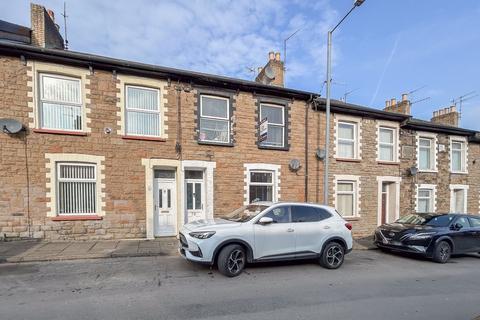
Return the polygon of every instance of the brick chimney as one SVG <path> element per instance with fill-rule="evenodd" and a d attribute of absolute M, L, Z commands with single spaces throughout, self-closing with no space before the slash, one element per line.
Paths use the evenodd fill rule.
<path fill-rule="evenodd" d="M 440 124 L 457 127 L 459 126 L 460 115 L 457 111 L 457 110 L 456 106 L 453 106 L 445 108 L 433 112 L 433 116 L 431 120 L 431 122 L 435 123 Z"/>
<path fill-rule="evenodd" d="M 268 56 L 268 61 L 264 68 L 258 68 L 258 74 L 255 81 L 260 83 L 284 87 L 284 64 L 281 60 L 280 53 L 271 51 Z"/>
<path fill-rule="evenodd" d="M 396 98 L 392 98 L 390 101 L 386 100 L 384 111 L 386 111 L 404 114 L 406 115 L 410 115 L 411 111 L 411 105 L 409 100 L 408 99 L 408 94 L 402 94 L 402 96 L 401 100 L 397 104 Z"/>
<path fill-rule="evenodd" d="M 59 31 L 59 25 L 55 23 L 54 12 L 51 10 L 46 10 L 43 6 L 31 3 L 31 45 L 47 48 L 60 49 L 64 49 L 64 41 Z"/>

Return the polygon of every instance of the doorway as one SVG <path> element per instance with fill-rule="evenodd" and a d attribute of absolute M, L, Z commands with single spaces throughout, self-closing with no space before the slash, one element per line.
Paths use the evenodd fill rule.
<path fill-rule="evenodd" d="M 204 170 L 185 170 L 185 206 L 186 210 L 185 223 L 188 223 L 193 221 L 202 219 L 206 219 L 205 200 L 205 195 Z"/>
<path fill-rule="evenodd" d="M 177 214 L 177 208 L 176 204 L 177 200 L 176 191 L 176 178 L 174 170 L 155 170 L 154 175 L 154 236 L 176 236 Z"/>
<path fill-rule="evenodd" d="M 399 178 L 393 177 L 396 179 L 378 178 L 378 186 L 379 190 L 378 195 L 378 219 L 377 224 L 380 225 L 394 222 L 399 218 L 400 214 L 400 182 Z"/>

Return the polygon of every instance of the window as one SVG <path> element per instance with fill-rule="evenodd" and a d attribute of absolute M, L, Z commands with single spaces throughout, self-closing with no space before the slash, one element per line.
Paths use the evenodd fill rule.
<path fill-rule="evenodd" d="M 281 207 L 278 207 L 273 209 L 264 215 L 264 217 L 268 217 L 273 219 L 273 223 L 290 223 L 291 221 L 290 216 L 289 207 L 285 206 Z"/>
<path fill-rule="evenodd" d="M 339 213 L 343 216 L 355 216 L 357 207 L 356 202 L 356 181 L 338 181 L 336 185 L 336 208 Z"/>
<path fill-rule="evenodd" d="M 454 224 L 458 224 L 462 226 L 462 230 L 464 228 L 470 228 L 470 226 L 469 219 L 466 217 L 459 217 L 454 223 Z"/>
<path fill-rule="evenodd" d="M 473 228 L 480 228 L 480 218 L 474 217 L 469 217 L 470 223 Z"/>
<path fill-rule="evenodd" d="M 465 172 L 466 170 L 466 153 L 465 142 L 463 141 L 452 141 L 451 144 L 451 171 L 454 172 Z"/>
<path fill-rule="evenodd" d="M 143 136 L 150 136 L 159 137 L 161 134 L 161 127 L 159 96 L 160 95 L 159 90 L 144 87 L 126 86 L 126 135 Z"/>
<path fill-rule="evenodd" d="M 325 219 L 331 217 L 331 214 L 322 209 L 314 207 L 308 206 L 292 206 L 291 208 L 292 222 L 317 222 Z"/>
<path fill-rule="evenodd" d="M 74 131 L 82 131 L 82 104 L 81 83 L 80 79 L 48 74 L 40 74 L 39 114 L 40 118 L 40 127 L 44 129 L 50 129 Z"/>
<path fill-rule="evenodd" d="M 452 185 L 450 186 L 451 190 L 451 203 L 450 208 L 451 212 L 456 213 L 466 213 L 467 209 L 467 194 L 468 186 L 456 185 Z"/>
<path fill-rule="evenodd" d="M 379 130 L 379 160 L 384 161 L 388 161 L 392 162 L 396 160 L 396 147 L 395 149 L 396 141 L 396 130 L 392 128 L 380 127 Z"/>
<path fill-rule="evenodd" d="M 271 171 L 250 171 L 249 196 L 249 203 L 260 201 L 274 201 L 273 197 L 274 191 L 274 184 L 273 177 L 274 173 Z"/>
<path fill-rule="evenodd" d="M 82 163 L 57 163 L 57 180 L 58 186 L 57 201 L 58 215 L 75 215 L 96 214 L 97 205 L 96 200 L 97 195 L 96 176 L 96 167 L 94 164 Z"/>
<path fill-rule="evenodd" d="M 357 158 L 357 124 L 346 122 L 339 122 L 337 130 L 338 130 L 337 151 L 337 156 L 341 158 L 350 158 L 352 159 Z"/>
<path fill-rule="evenodd" d="M 263 146 L 284 147 L 285 125 L 285 108 L 282 106 L 262 104 L 260 106 L 260 120 L 267 119 L 268 124 L 267 137 L 265 141 L 260 142 L 260 145 Z"/>
<path fill-rule="evenodd" d="M 434 139 L 430 138 L 419 138 L 419 169 L 422 170 L 435 170 L 435 144 Z"/>
<path fill-rule="evenodd" d="M 229 99 L 225 98 L 211 96 L 201 95 L 200 100 L 200 120 L 199 141 L 222 143 L 230 143 L 230 122 Z"/>
<path fill-rule="evenodd" d="M 433 189 L 423 188 L 419 188 L 418 191 L 418 205 L 417 212 L 422 213 L 430 213 L 435 211 L 434 208 L 434 191 Z"/>

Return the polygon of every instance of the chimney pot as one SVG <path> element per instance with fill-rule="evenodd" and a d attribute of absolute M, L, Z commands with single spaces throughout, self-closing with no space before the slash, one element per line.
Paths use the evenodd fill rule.
<path fill-rule="evenodd" d="M 402 93 L 402 101 L 407 101 L 408 99 L 408 94 L 404 93 L 403 95 Z"/>
<path fill-rule="evenodd" d="M 438 116 L 438 111 L 434 111 L 433 114 L 433 116 L 434 118 Z"/>
<path fill-rule="evenodd" d="M 395 106 L 396 104 L 396 98 L 392 98 L 391 101 L 391 106 Z"/>
<path fill-rule="evenodd" d="M 275 58 L 275 54 L 272 50 L 270 53 L 269 51 L 269 60 L 274 60 Z"/>
<path fill-rule="evenodd" d="M 456 106 L 451 106 L 450 108 L 451 112 L 457 112 Z"/>
<path fill-rule="evenodd" d="M 278 61 L 279 63 L 280 59 L 280 52 L 276 52 L 275 55 L 275 61 Z"/>
<path fill-rule="evenodd" d="M 47 11 L 48 14 L 52 20 L 53 21 L 55 21 L 55 18 L 54 11 L 49 9 Z"/>
<path fill-rule="evenodd" d="M 385 107 L 389 107 L 390 106 L 390 102 L 391 101 L 387 100 L 385 102 Z"/>
<path fill-rule="evenodd" d="M 263 69 L 263 67 L 258 67 L 257 70 L 259 74 Z"/>

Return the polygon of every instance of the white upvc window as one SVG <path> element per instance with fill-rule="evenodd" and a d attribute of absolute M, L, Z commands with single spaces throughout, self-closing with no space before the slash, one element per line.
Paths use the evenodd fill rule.
<path fill-rule="evenodd" d="M 383 161 L 393 162 L 397 161 L 397 149 L 398 151 L 397 142 L 397 131 L 395 128 L 385 127 L 379 127 L 378 136 L 378 160 Z"/>
<path fill-rule="evenodd" d="M 352 159 L 358 159 L 358 124 L 350 122 L 339 121 L 337 125 L 337 157 L 341 158 Z"/>
<path fill-rule="evenodd" d="M 250 171 L 249 176 L 249 186 L 248 184 L 249 192 L 249 203 L 260 201 L 277 201 L 274 199 L 275 189 L 275 180 L 274 182 L 275 175 L 273 171 L 256 170 L 254 171 Z"/>
<path fill-rule="evenodd" d="M 97 210 L 98 206 L 97 201 L 97 169 L 95 164 L 84 163 L 59 162 L 57 165 L 57 215 L 88 215 L 97 214 Z"/>
<path fill-rule="evenodd" d="M 285 107 L 279 105 L 265 104 L 261 103 L 260 106 L 260 120 L 266 119 L 268 124 L 267 139 L 259 144 L 263 146 L 284 147 L 285 145 L 284 141 L 285 133 Z"/>
<path fill-rule="evenodd" d="M 219 143 L 230 143 L 230 108 L 229 106 L 230 102 L 228 98 L 206 95 L 200 95 L 200 109 L 199 132 L 199 141 Z"/>
<path fill-rule="evenodd" d="M 47 129 L 69 131 L 82 131 L 83 127 L 83 112 L 81 83 L 81 79 L 57 75 L 41 73 L 39 76 L 40 80 L 39 101 L 39 106 L 40 128 Z"/>
<path fill-rule="evenodd" d="M 435 212 L 435 190 L 434 188 L 424 187 L 419 187 L 417 193 L 417 212 L 422 213 L 430 213 Z"/>
<path fill-rule="evenodd" d="M 469 186 L 467 185 L 450 185 L 451 194 L 450 197 L 450 211 L 453 213 L 467 213 L 467 206 L 468 192 Z"/>
<path fill-rule="evenodd" d="M 467 161 L 466 150 L 466 144 L 465 140 L 456 140 L 452 139 L 450 146 L 450 158 L 451 172 L 456 173 L 466 173 L 466 165 Z"/>
<path fill-rule="evenodd" d="M 152 88 L 129 85 L 126 85 L 126 101 L 125 106 L 126 118 L 126 135 L 136 136 L 157 137 L 161 137 L 160 94 L 160 90 Z"/>
<path fill-rule="evenodd" d="M 420 136 L 418 140 L 418 163 L 420 171 L 436 171 L 436 140 L 431 137 L 424 137 Z"/>
<path fill-rule="evenodd" d="M 357 216 L 357 181 L 341 180 L 336 181 L 336 209 L 342 216 L 346 217 L 350 217 Z"/>

